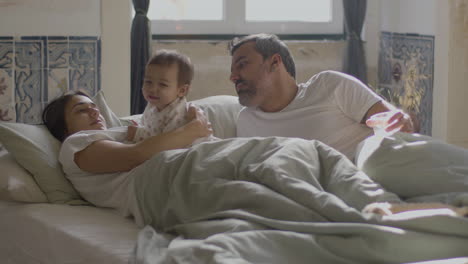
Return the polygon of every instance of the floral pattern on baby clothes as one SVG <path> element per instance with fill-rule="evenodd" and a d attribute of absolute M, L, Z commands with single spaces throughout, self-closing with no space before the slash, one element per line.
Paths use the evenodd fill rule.
<path fill-rule="evenodd" d="M 134 142 L 139 142 L 149 137 L 165 132 L 172 131 L 186 124 L 187 122 L 186 118 L 188 106 L 185 96 L 177 99 L 160 111 L 154 106 L 148 104 L 145 109 L 141 119 L 141 122 L 138 127 L 134 137 Z M 203 142 L 215 141 L 220 139 L 210 135 L 211 136 L 196 139 L 190 146 Z"/>
<path fill-rule="evenodd" d="M 158 111 L 157 107 L 152 105 L 148 103 L 142 115 L 141 122 L 138 127 L 134 137 L 134 141 L 139 142 L 149 137 L 165 132 L 171 131 L 186 124 L 187 102 L 185 97 L 182 97 L 175 100 L 170 104 L 160 111 Z"/>

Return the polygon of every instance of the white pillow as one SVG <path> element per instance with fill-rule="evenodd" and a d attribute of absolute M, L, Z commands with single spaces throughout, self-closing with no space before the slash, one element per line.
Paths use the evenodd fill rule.
<path fill-rule="evenodd" d="M 0 167 L 2 171 L 0 175 L 0 199 L 2 200 L 22 202 L 33 203 L 43 203 L 47 202 L 47 199 L 34 180 L 31 174 L 18 164 L 12 156 L 5 150 L 0 150 Z"/>
<path fill-rule="evenodd" d="M 213 131 L 214 136 L 222 139 L 236 137 L 236 126 L 238 114 L 242 107 L 238 101 L 238 97 L 234 96 L 226 95 L 221 95 L 217 96 L 212 96 L 190 102 L 200 107 L 204 111 L 212 125 Z"/>
<path fill-rule="evenodd" d="M 71 184 L 65 177 L 58 159 L 58 154 L 61 143 L 51 135 L 44 125 L 31 125 L 18 123 L 0 122 L 0 141 L 8 151 L 22 167 L 32 174 L 37 183 L 46 196 L 49 202 L 54 203 L 77 204 L 89 204 L 83 201 L 78 193 Z"/>
<path fill-rule="evenodd" d="M 8 175 L 2 178 L 3 180 L 10 181 L 9 183 L 4 183 L 1 187 L 7 188 L 18 188 L 13 197 L 10 193 L 4 195 L 15 199 L 21 197 L 21 201 L 42 201 L 45 196 L 50 203 L 61 203 L 78 205 L 81 204 L 90 204 L 84 201 L 65 176 L 58 161 L 58 153 L 60 146 L 60 142 L 51 135 L 43 125 L 31 125 L 16 123 L 0 122 L 0 140 L 11 155 L 4 158 L 6 163 L 10 167 L 15 167 L 14 171 L 20 178 L 15 179 Z M 101 90 L 93 98 L 94 103 L 95 102 L 106 121 L 108 127 L 122 126 L 118 118 L 108 106 L 105 100 L 104 94 Z M 31 180 L 26 180 L 24 169 L 31 173 L 33 177 Z M 14 187 L 10 184 L 11 182 L 16 182 L 21 183 L 26 189 L 20 188 L 18 184 Z M 23 193 L 19 196 L 18 191 L 27 189 L 29 195 Z M 11 157 L 15 158 L 16 162 L 11 164 Z M 35 191 L 42 190 L 42 196 Z M 18 164 L 22 166 L 23 170 L 17 167 Z M 32 187 L 36 182 L 38 186 Z"/>
<path fill-rule="evenodd" d="M 364 141 L 362 145 L 362 149 L 356 155 L 357 166 L 386 189 L 406 199 L 422 196 L 435 195 L 445 193 L 468 192 L 468 149 L 463 148 L 440 141 L 428 136 L 416 134 L 401 133 L 397 133 L 392 136 L 386 137 L 379 141 L 375 136 L 369 138 Z"/>

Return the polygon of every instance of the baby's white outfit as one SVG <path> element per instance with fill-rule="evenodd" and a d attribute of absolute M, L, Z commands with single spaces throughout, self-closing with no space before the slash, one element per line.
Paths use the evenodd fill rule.
<path fill-rule="evenodd" d="M 135 142 L 139 142 L 149 137 L 166 132 L 172 131 L 186 124 L 187 122 L 186 117 L 188 106 L 187 101 L 185 97 L 179 97 L 163 109 L 160 112 L 157 107 L 148 103 L 144 111 L 140 122 L 135 134 L 133 141 Z M 211 135 L 211 136 L 195 140 L 192 145 L 203 142 L 217 140 L 217 138 Z"/>

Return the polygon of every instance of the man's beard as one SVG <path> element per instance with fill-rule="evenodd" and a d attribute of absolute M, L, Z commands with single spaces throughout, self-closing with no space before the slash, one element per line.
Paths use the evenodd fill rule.
<path fill-rule="evenodd" d="M 242 105 L 248 107 L 256 106 L 254 102 L 253 102 L 256 95 L 256 91 L 254 90 L 246 89 L 248 90 L 244 90 L 237 93 L 238 94 L 239 102 Z"/>

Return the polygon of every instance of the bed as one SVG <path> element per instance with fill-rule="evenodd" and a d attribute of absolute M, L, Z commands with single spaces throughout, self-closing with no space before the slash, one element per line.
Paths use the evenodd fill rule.
<path fill-rule="evenodd" d="M 235 191 L 226 186 L 229 177 L 216 183 L 216 191 L 226 191 L 226 204 L 244 203 L 244 207 L 237 207 L 212 211 L 204 207 L 195 209 L 179 207 L 164 219 L 187 217 L 188 221 L 165 223 L 163 228 L 146 227 L 138 228 L 131 219 L 123 218 L 111 209 L 94 207 L 82 199 L 65 178 L 56 159 L 59 146 L 41 126 L 7 123 L 0 124 L 0 141 L 4 146 L 0 152 L 1 175 L 0 185 L 0 257 L 3 263 L 269 263 L 468 263 L 468 219 L 454 216 L 446 210 L 424 210 L 417 213 L 404 213 L 388 217 L 364 216 L 330 199 L 310 207 L 300 203 L 324 199 L 299 184 L 294 184 L 292 193 L 283 188 L 284 179 L 281 175 L 250 163 L 247 157 L 263 155 L 262 149 L 285 139 L 252 140 L 234 139 L 236 114 L 240 107 L 234 96 L 214 96 L 195 101 L 207 114 L 213 126 L 215 136 L 227 139 L 222 142 L 206 143 L 204 147 L 194 147 L 186 157 L 180 158 L 180 151 L 169 151 L 151 160 L 156 163 L 179 159 L 183 162 L 165 166 L 169 170 L 176 170 L 173 181 L 180 181 L 180 200 L 189 201 L 193 183 L 185 178 L 186 170 L 190 170 L 194 180 L 214 180 L 204 175 L 197 175 L 190 165 L 208 161 L 210 166 L 226 166 L 216 163 L 216 155 L 204 161 L 198 159 L 208 152 L 215 153 L 237 148 L 237 159 L 244 160 L 246 169 L 259 169 L 269 173 L 261 179 L 280 179 L 270 184 L 269 190 L 244 185 L 243 181 L 237 181 Z M 381 139 L 377 142 L 372 138 L 364 142 L 356 161 L 359 167 L 387 188 L 410 201 L 440 201 L 459 206 L 468 204 L 467 182 L 468 150 L 444 144 L 426 137 L 401 135 L 397 137 Z M 299 163 L 314 167 L 333 166 L 323 171 L 335 171 L 335 164 L 342 164 L 347 172 L 351 166 L 320 143 L 287 138 L 288 154 L 303 148 L 303 154 L 295 160 Z M 124 125 L 133 117 L 118 119 L 108 107 L 102 94 L 94 98 L 110 126 Z M 302 216 L 288 211 L 291 206 L 302 208 L 319 220 L 315 222 L 300 221 Z M 407 148 L 437 149 L 436 156 L 427 151 L 409 152 L 412 160 L 400 153 Z M 271 203 L 274 211 L 260 212 L 254 208 L 257 203 Z M 457 171 L 449 178 L 438 178 L 443 167 Z M 273 164 L 282 163 L 277 151 L 264 159 Z M 245 203 L 242 199 L 251 195 L 260 195 L 258 200 Z M 428 169 L 417 175 L 407 175 L 421 167 Z M 295 165 L 281 164 L 298 173 Z M 326 165 L 321 160 L 333 160 L 337 162 Z M 322 219 L 339 219 L 332 223 Z M 197 215 L 188 215 L 191 210 Z"/>
<path fill-rule="evenodd" d="M 98 208 L 89 206 L 74 206 L 44 203 L 19 203 L 0 201 L 0 212 L 2 216 L 0 220 L 1 229 L 0 255 L 3 263 L 127 263 L 132 253 L 138 229 L 131 219 L 124 219 L 109 209 Z"/>

